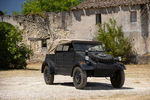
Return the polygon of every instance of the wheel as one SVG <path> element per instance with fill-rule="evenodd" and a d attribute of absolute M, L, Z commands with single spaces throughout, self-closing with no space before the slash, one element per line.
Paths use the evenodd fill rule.
<path fill-rule="evenodd" d="M 76 89 L 81 89 L 85 88 L 85 87 L 87 83 L 87 76 L 86 71 L 83 71 L 80 67 L 76 67 L 75 69 L 74 67 L 73 74 L 73 83 Z"/>
<path fill-rule="evenodd" d="M 49 70 L 48 66 L 45 66 L 44 71 L 44 77 L 45 83 L 49 85 L 53 84 L 54 80 L 54 74 L 50 74 L 49 71 Z"/>
<path fill-rule="evenodd" d="M 124 85 L 125 79 L 125 75 L 123 69 L 122 71 L 120 70 L 118 71 L 116 71 L 113 75 L 113 77 L 110 77 L 112 86 L 115 88 L 120 88 Z"/>

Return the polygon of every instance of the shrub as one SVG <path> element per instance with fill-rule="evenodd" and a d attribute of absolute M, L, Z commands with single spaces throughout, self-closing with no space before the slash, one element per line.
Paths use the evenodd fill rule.
<path fill-rule="evenodd" d="M 21 43 L 22 39 L 22 35 L 21 37 L 22 32 L 18 28 L 13 26 L 13 25 L 7 23 L 1 22 L 0 25 L 0 68 L 25 68 L 27 64 L 26 65 L 26 60 L 30 58 L 30 56 L 32 53 L 31 49 L 30 51 L 29 49 L 25 44 Z"/>
<path fill-rule="evenodd" d="M 124 63 L 126 63 L 131 59 L 129 59 L 131 48 L 130 42 L 129 42 L 128 38 L 124 38 L 124 33 L 122 31 L 122 26 L 117 26 L 117 22 L 113 19 L 111 19 L 110 18 L 109 23 L 99 24 L 98 37 L 97 37 L 99 41 L 101 41 L 104 45 L 105 51 L 107 51 L 107 53 L 108 53 L 115 57 L 121 56 Z M 107 49 L 110 48 L 110 51 L 108 52 Z"/>

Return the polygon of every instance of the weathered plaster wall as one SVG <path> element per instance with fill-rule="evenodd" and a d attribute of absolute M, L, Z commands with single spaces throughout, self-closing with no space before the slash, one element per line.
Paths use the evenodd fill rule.
<path fill-rule="evenodd" d="M 123 26 L 123 32 L 125 33 L 125 37 L 127 37 L 129 38 L 132 45 L 132 48 L 133 52 L 136 56 L 136 61 L 134 62 L 141 63 L 145 63 L 150 61 L 149 58 L 150 58 L 149 53 L 150 55 L 150 42 L 149 44 L 150 39 L 149 37 L 150 31 L 149 26 L 150 28 L 149 14 L 150 14 L 148 9 L 148 5 L 136 5 L 138 6 L 126 7 L 122 7 L 118 8 L 118 11 L 119 12 L 106 15 L 104 14 L 102 18 L 104 19 L 101 19 L 105 22 L 107 22 L 109 18 L 113 18 L 117 20 L 117 23 Z M 133 12 L 131 11 L 136 11 L 137 13 L 137 22 L 130 22 L 130 12 Z"/>
<path fill-rule="evenodd" d="M 97 33 L 96 18 L 96 14 L 101 14 L 102 16 L 102 23 L 107 22 L 108 22 L 110 18 L 116 19 L 118 24 L 123 26 L 123 32 L 125 33 L 125 37 L 129 37 L 132 43 L 133 47 L 133 50 L 138 53 L 136 54 L 142 55 L 148 52 L 147 51 L 145 40 L 142 36 L 142 32 L 141 31 L 142 29 L 145 30 L 145 27 L 141 27 L 141 6 L 139 5 L 140 6 L 128 7 L 118 7 L 102 9 L 92 9 L 84 11 L 73 12 L 76 13 L 73 15 L 75 15 L 73 19 L 74 20 L 73 23 L 72 30 L 75 35 L 75 37 L 80 38 L 81 36 L 81 38 L 92 39 L 93 36 L 94 38 L 96 31 Z M 130 22 L 130 11 L 137 11 L 137 22 Z M 146 19 L 142 19 L 143 23 L 145 24 Z M 78 15 L 77 17 L 75 16 Z M 144 25 L 145 26 L 148 24 Z M 89 37 L 90 35 L 90 38 Z"/>
<path fill-rule="evenodd" d="M 150 53 L 150 6 L 147 10 L 148 14 L 147 13 L 148 18 L 147 23 L 148 21 L 148 29 L 147 40 L 146 40 L 148 52 Z"/>
<path fill-rule="evenodd" d="M 135 51 L 138 55 L 142 55 L 146 53 L 145 45 L 144 40 L 141 35 L 142 35 L 141 32 L 142 29 L 141 24 L 141 10 L 140 8 L 142 7 L 138 6 L 133 6 L 135 7 L 119 7 L 115 9 L 114 8 L 115 12 L 118 8 L 118 12 L 116 13 L 117 12 L 113 13 L 113 12 L 107 15 L 105 13 L 102 18 L 104 19 L 101 19 L 105 22 L 106 22 L 111 18 L 112 18 L 116 19 L 118 24 L 123 26 L 123 32 L 125 33 L 125 37 L 128 37 L 129 38 L 131 42 L 133 47 L 133 51 Z M 130 12 L 132 11 L 136 11 L 137 13 L 137 22 L 130 22 Z"/>
<path fill-rule="evenodd" d="M 70 38 L 83 39 L 93 40 L 94 36 L 95 38 L 95 34 L 97 31 L 97 27 L 95 19 L 96 18 L 95 15 L 86 15 L 86 12 L 84 11 L 74 11 L 72 14 L 73 18 L 72 16 L 72 22 L 71 31 Z"/>
<path fill-rule="evenodd" d="M 124 36 L 129 38 L 129 39 L 131 42 L 133 48 L 133 52 L 135 56 L 136 54 L 136 60 L 135 62 L 145 63 L 146 62 L 148 62 L 148 60 L 143 61 L 145 60 L 143 59 L 149 59 L 150 58 L 150 57 L 145 55 L 149 55 L 150 51 L 150 19 L 150 14 L 149 5 L 137 5 L 135 6 L 129 6 L 117 7 L 101 9 L 94 9 L 79 11 L 73 11 L 74 15 L 73 19 L 74 19 L 73 23 L 72 30 L 74 30 L 75 37 L 80 38 L 80 37 L 84 38 L 89 39 L 95 38 L 93 37 L 96 36 L 97 29 L 98 29 L 96 25 L 96 14 L 101 14 L 102 18 L 102 23 L 107 22 L 108 22 L 110 18 L 112 18 L 116 20 L 118 24 L 123 26 L 123 32 L 125 33 Z M 131 11 L 136 11 L 137 13 L 137 22 L 130 22 L 130 12 L 133 12 Z M 89 34 L 90 34 L 90 38 L 89 38 Z M 143 56 L 146 57 L 144 58 L 143 58 Z M 90 29 L 91 27 L 91 31 Z M 142 58 L 143 60 L 141 60 Z M 143 62 L 140 62 L 141 61 Z"/>

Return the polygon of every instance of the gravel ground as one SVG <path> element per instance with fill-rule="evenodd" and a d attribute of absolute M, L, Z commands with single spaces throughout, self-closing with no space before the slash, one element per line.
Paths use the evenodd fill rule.
<path fill-rule="evenodd" d="M 0 100 L 85 100 L 83 99 L 90 100 L 98 100 L 102 99 L 109 100 L 111 99 L 116 100 L 121 100 L 119 99 L 126 100 L 126 99 L 133 100 L 150 100 L 150 65 L 127 65 L 127 70 L 125 71 L 126 75 L 126 81 L 123 88 L 119 89 L 115 89 L 111 86 L 109 78 L 108 79 L 104 78 L 88 78 L 88 82 L 87 87 L 83 90 L 79 90 L 75 89 L 72 82 L 72 78 L 70 76 L 66 76 L 56 75 L 55 78 L 54 85 L 46 85 L 43 78 L 43 74 L 40 73 L 40 68 L 41 64 L 29 64 L 27 70 L 16 70 L 0 71 Z"/>

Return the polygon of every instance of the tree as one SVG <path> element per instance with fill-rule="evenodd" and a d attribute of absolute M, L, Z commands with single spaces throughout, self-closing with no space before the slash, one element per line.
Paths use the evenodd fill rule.
<path fill-rule="evenodd" d="M 25 68 L 27 64 L 26 65 L 26 60 L 30 58 L 30 56 L 32 53 L 31 49 L 30 51 L 29 49 L 25 44 L 21 43 L 22 39 L 22 35 L 21 37 L 22 32 L 23 31 L 21 31 L 17 28 L 10 24 L 3 22 L 1 22 L 0 25 L 0 68 Z"/>
<path fill-rule="evenodd" d="M 3 10 L 5 11 L 0 11 L 0 16 L 3 16 L 7 14 L 7 10 Z"/>
<path fill-rule="evenodd" d="M 7 15 L 8 10 L 4 10 L 3 13 L 4 11 L 4 15 Z"/>
<path fill-rule="evenodd" d="M 26 0 L 23 4 L 23 8 L 22 13 L 25 14 L 40 14 L 44 12 L 55 12 L 68 11 L 72 8 L 71 7 L 75 6 L 82 2 L 84 0 Z"/>
<path fill-rule="evenodd" d="M 115 20 L 111 19 L 110 18 L 109 23 L 106 23 L 99 25 L 98 36 L 98 40 L 101 41 L 104 45 L 106 52 L 109 47 L 111 51 L 109 52 L 108 53 L 115 57 L 121 56 L 123 58 L 123 62 L 128 62 L 130 60 L 129 57 L 131 49 L 131 46 L 129 41 L 127 37 L 126 39 L 124 36 L 124 33 L 122 31 L 122 26 L 117 26 L 117 22 Z"/>

